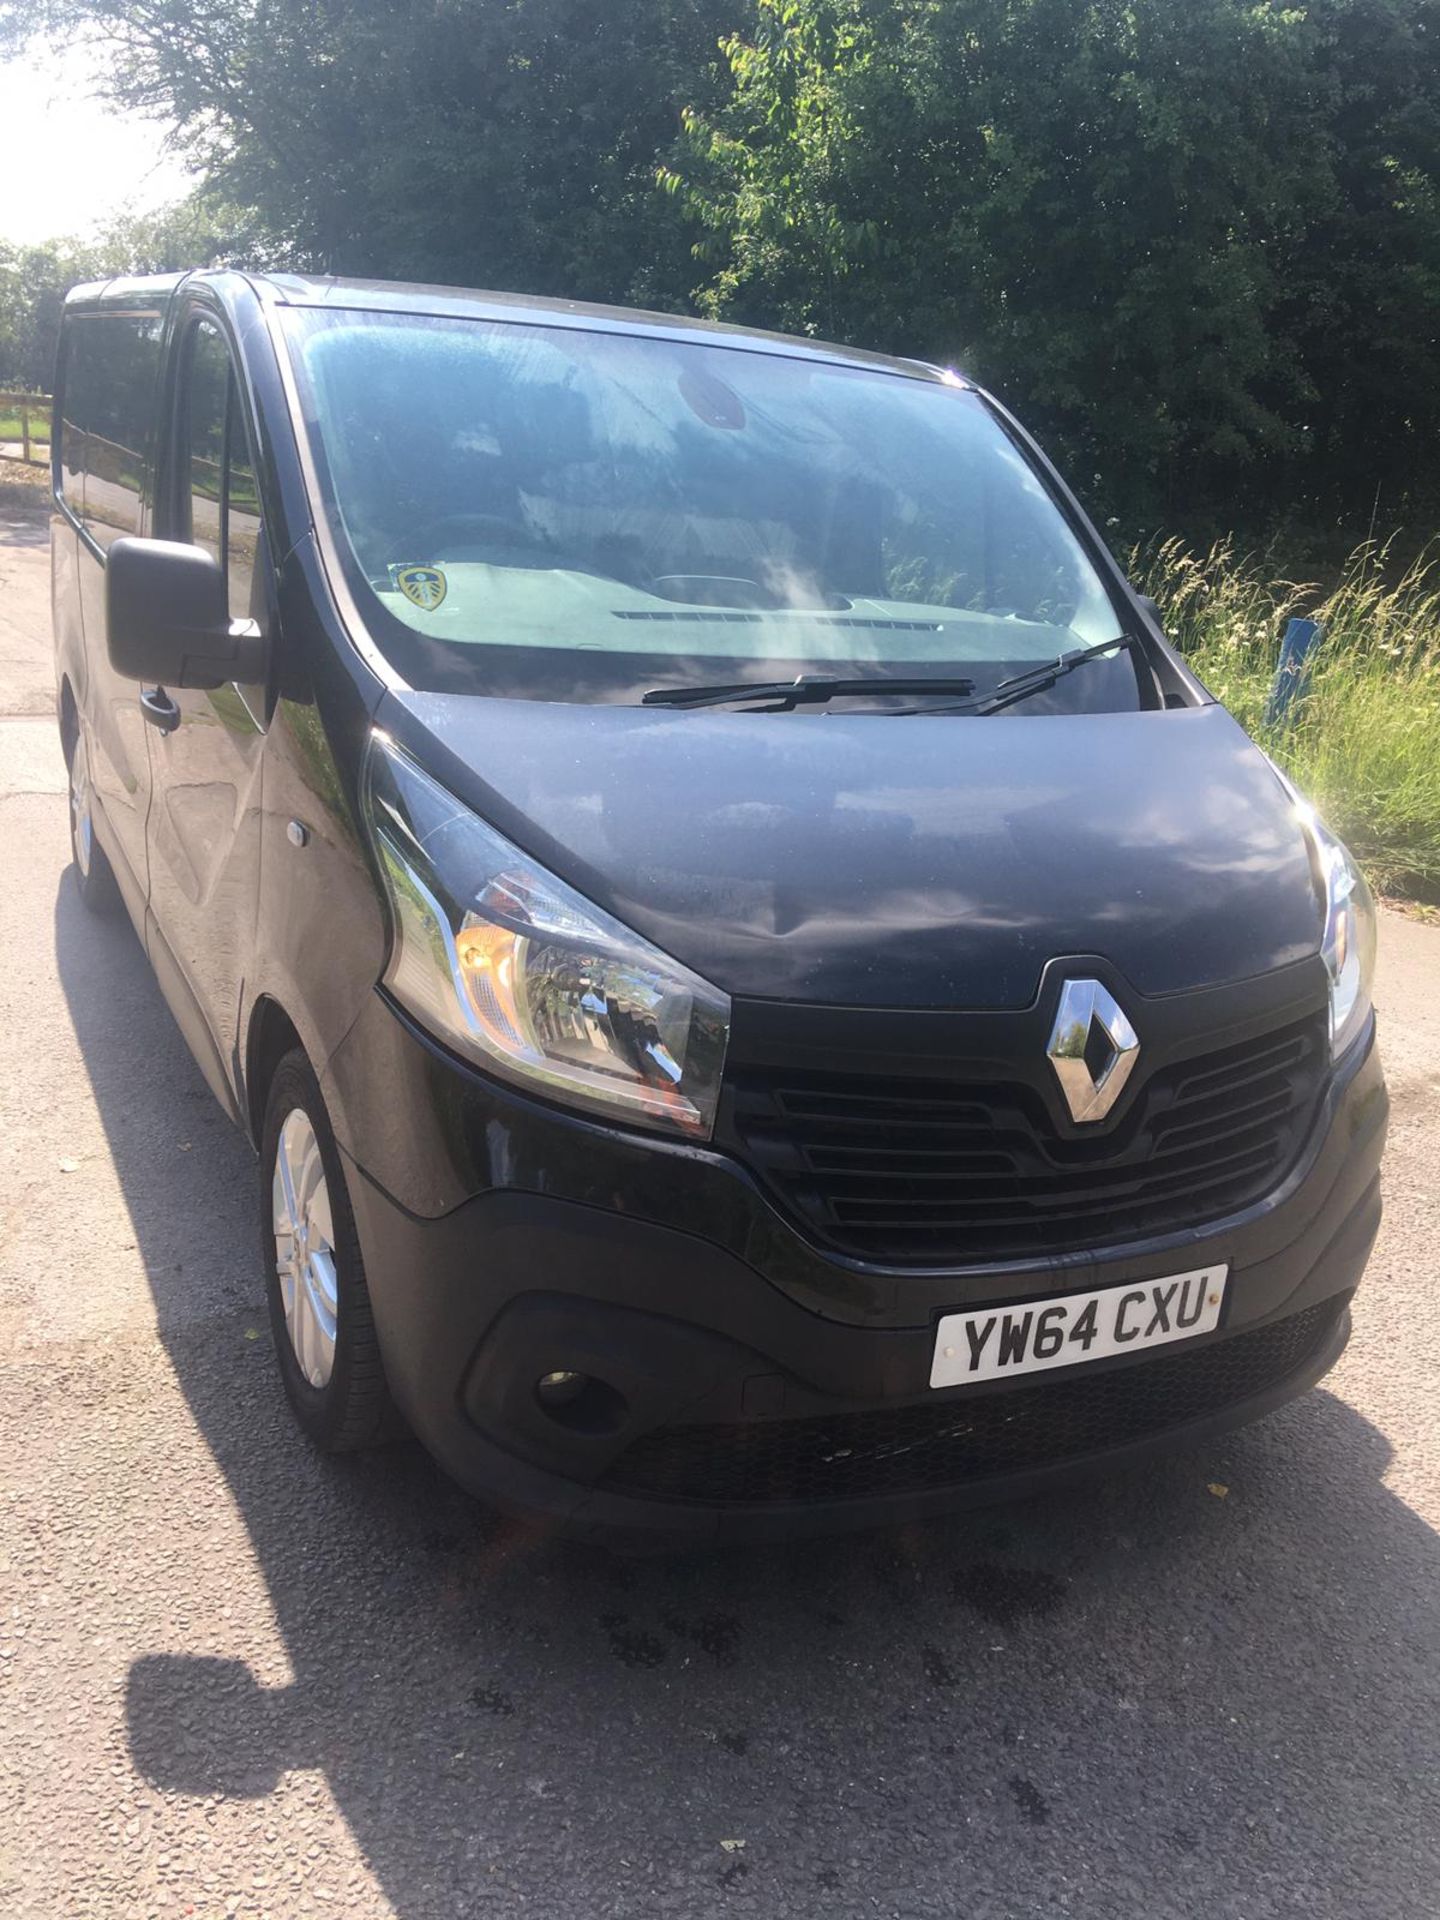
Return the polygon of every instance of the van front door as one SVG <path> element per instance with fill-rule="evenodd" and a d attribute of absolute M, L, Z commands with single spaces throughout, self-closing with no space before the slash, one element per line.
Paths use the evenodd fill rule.
<path fill-rule="evenodd" d="M 105 616 L 105 567 L 108 548 L 121 535 L 147 533 L 154 415 L 159 381 L 163 316 L 157 308 L 118 308 L 79 313 L 67 321 L 61 383 L 61 502 L 77 524 L 76 571 L 84 646 L 84 685 L 75 689 L 80 753 L 104 843 L 129 910 L 139 925 L 146 885 L 146 824 L 150 795 L 150 728 L 145 723 L 135 682 L 117 675 L 109 663 Z"/>
<path fill-rule="evenodd" d="M 233 1106 L 240 997 L 253 946 L 259 885 L 260 780 L 265 716 L 264 686 L 231 684 L 211 692 L 166 688 L 167 725 L 151 739 L 152 796 L 149 821 L 150 943 L 153 962 L 205 1075 L 224 1104 Z M 235 368 L 217 318 L 193 309 L 182 316 L 176 342 L 163 515 L 165 536 L 205 547 L 225 570 L 231 617 L 267 619 L 262 529 L 251 433 Z"/>

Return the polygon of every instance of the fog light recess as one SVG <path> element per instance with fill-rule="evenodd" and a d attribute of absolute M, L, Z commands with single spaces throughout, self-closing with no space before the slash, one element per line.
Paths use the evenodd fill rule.
<path fill-rule="evenodd" d="M 548 1411 L 555 1411 L 573 1403 L 584 1391 L 590 1377 L 580 1372 L 565 1370 L 558 1370 L 543 1375 L 538 1382 L 536 1390 L 541 1405 Z"/>
<path fill-rule="evenodd" d="M 605 1381 L 584 1372 L 566 1369 L 556 1369 L 541 1375 L 535 1384 L 535 1397 L 542 1411 L 557 1423 L 577 1432 L 597 1435 L 614 1433 L 623 1426 L 628 1415 L 628 1405 L 624 1396 Z"/>

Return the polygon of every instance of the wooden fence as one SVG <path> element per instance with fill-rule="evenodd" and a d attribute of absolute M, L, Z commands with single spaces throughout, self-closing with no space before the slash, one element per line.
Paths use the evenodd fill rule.
<path fill-rule="evenodd" d="M 43 421 L 45 429 L 45 442 L 49 441 L 52 404 L 51 396 L 41 393 L 0 389 L 0 416 L 19 415 L 21 456 L 26 463 L 33 461 L 32 443 L 35 426 Z"/>

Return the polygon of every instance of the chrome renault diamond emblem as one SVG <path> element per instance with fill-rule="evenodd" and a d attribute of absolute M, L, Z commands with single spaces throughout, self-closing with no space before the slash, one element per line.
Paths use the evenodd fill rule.
<path fill-rule="evenodd" d="M 1133 1071 L 1139 1052 L 1139 1039 L 1122 1009 L 1104 986 L 1094 979 L 1072 979 L 1065 982 L 1047 1050 L 1074 1122 L 1082 1124 L 1100 1120 L 1110 1112 Z"/>

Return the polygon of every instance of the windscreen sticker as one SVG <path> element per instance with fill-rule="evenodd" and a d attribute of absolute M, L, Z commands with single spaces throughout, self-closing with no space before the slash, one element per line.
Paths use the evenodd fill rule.
<path fill-rule="evenodd" d="M 422 565 L 406 565 L 391 568 L 392 577 L 400 592 L 413 604 L 425 611 L 435 611 L 446 598 L 448 585 L 445 573 L 437 567 Z"/>

